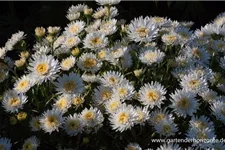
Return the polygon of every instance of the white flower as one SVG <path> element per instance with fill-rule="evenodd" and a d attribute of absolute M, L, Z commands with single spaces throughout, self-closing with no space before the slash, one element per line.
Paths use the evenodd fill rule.
<path fill-rule="evenodd" d="M 103 21 L 100 26 L 99 32 L 100 32 L 106 35 L 110 35 L 114 34 L 117 30 L 117 25 L 116 27 L 117 20 L 115 19 L 111 19 L 107 21 Z"/>
<path fill-rule="evenodd" d="M 172 103 L 171 108 L 173 108 L 176 113 L 180 116 L 182 116 L 186 117 L 187 115 L 191 116 L 196 112 L 199 105 L 197 100 L 195 98 L 196 94 L 189 91 L 183 90 L 176 90 L 175 93 L 171 94 L 170 97 L 172 98 L 171 101 Z"/>
<path fill-rule="evenodd" d="M 44 131 L 50 134 L 54 131 L 58 131 L 60 126 L 62 125 L 63 121 L 62 113 L 61 111 L 57 109 L 52 109 L 54 110 L 48 110 L 44 112 L 40 119 L 41 127 Z"/>
<path fill-rule="evenodd" d="M 125 150 L 142 150 L 142 149 L 139 144 L 135 143 L 129 143 L 125 148 Z"/>
<path fill-rule="evenodd" d="M 78 45 L 81 41 L 79 37 L 78 36 L 70 35 L 66 35 L 65 38 L 65 40 L 62 45 L 62 48 L 66 48 L 69 49 Z"/>
<path fill-rule="evenodd" d="M 207 89 L 207 90 L 200 93 L 199 94 L 202 98 L 203 100 L 207 102 L 212 104 L 217 97 L 218 94 L 216 94 L 218 93 L 210 89 Z"/>
<path fill-rule="evenodd" d="M 82 79 L 79 75 L 72 72 L 72 73 L 68 74 L 70 75 L 63 74 L 63 76 L 58 78 L 56 82 L 54 83 L 56 87 L 56 91 L 59 93 L 66 94 L 80 94 L 82 93 L 84 89 L 84 85 Z"/>
<path fill-rule="evenodd" d="M 83 71 L 85 71 L 93 73 L 97 72 L 100 68 L 102 64 L 103 63 L 99 61 L 94 53 L 83 53 L 79 58 L 78 63 L 77 61 L 77 66 Z"/>
<path fill-rule="evenodd" d="M 85 22 L 81 21 L 74 21 L 76 22 L 72 22 L 69 24 L 68 25 L 65 29 L 65 33 L 69 35 L 74 35 L 72 36 L 77 35 L 82 31 L 83 31 L 83 30 L 85 26 Z"/>
<path fill-rule="evenodd" d="M 35 79 L 32 78 L 32 75 L 24 75 L 16 81 L 14 85 L 14 90 L 19 93 L 26 93 L 35 83 Z"/>
<path fill-rule="evenodd" d="M 84 81 L 87 82 L 91 83 L 98 82 L 99 78 L 98 75 L 87 73 L 85 73 L 81 76 Z"/>
<path fill-rule="evenodd" d="M 171 33 L 165 34 L 162 36 L 162 40 L 165 44 L 166 45 L 179 45 L 180 43 L 180 38 L 177 33 L 173 32 L 169 32 Z"/>
<path fill-rule="evenodd" d="M 200 130 L 204 130 L 208 128 L 212 130 L 214 133 L 214 123 L 210 121 L 210 119 L 208 117 L 204 116 L 196 117 L 198 116 L 193 116 L 191 120 L 190 121 L 190 127 L 193 128 Z"/>
<path fill-rule="evenodd" d="M 139 100 L 143 105 L 150 106 L 152 109 L 155 105 L 156 106 L 160 108 L 162 106 L 160 106 L 163 102 L 164 99 L 165 101 L 165 97 L 166 91 L 162 85 L 160 83 L 156 82 L 151 82 L 151 84 L 147 83 L 142 86 L 139 91 Z"/>
<path fill-rule="evenodd" d="M 190 91 L 196 93 L 203 91 L 208 88 L 207 81 L 205 80 L 206 79 L 200 76 L 196 73 L 190 73 L 186 75 L 182 78 L 181 77 L 181 81 L 180 83 L 183 88 L 188 91 Z"/>
<path fill-rule="evenodd" d="M 69 21 L 73 21 L 78 19 L 80 16 L 80 12 L 76 13 L 70 13 L 66 15 L 66 17 Z"/>
<path fill-rule="evenodd" d="M 109 118 L 111 126 L 112 126 L 113 130 L 119 131 L 122 132 L 129 129 L 134 126 L 135 121 L 137 117 L 137 115 L 134 108 L 130 105 L 125 105 L 125 104 L 123 105 L 119 108 L 115 111 L 117 112 L 111 114 Z"/>
<path fill-rule="evenodd" d="M 22 109 L 24 104 L 27 103 L 27 96 L 26 96 L 22 94 L 18 94 L 16 91 L 12 90 L 9 90 L 5 92 L 3 96 L 2 104 L 4 108 L 7 112 L 14 113 L 19 111 L 19 109 Z"/>
<path fill-rule="evenodd" d="M 77 114 L 73 114 L 75 115 L 70 115 L 67 117 L 66 117 L 63 125 L 63 129 L 65 130 L 68 135 L 72 136 L 76 136 L 78 134 L 83 132 L 84 123 L 82 121 L 79 115 Z"/>
<path fill-rule="evenodd" d="M 113 18 L 118 15 L 118 9 L 115 7 L 109 7 L 111 8 L 105 7 L 101 7 L 97 8 L 97 9 L 92 16 L 93 18 L 98 19 L 103 17 L 103 19 Z"/>
<path fill-rule="evenodd" d="M 61 68 L 61 70 L 67 71 L 71 69 L 75 64 L 76 60 L 75 57 L 71 56 L 69 57 L 68 57 L 62 60 L 60 64 Z"/>
<path fill-rule="evenodd" d="M 94 102 L 95 105 L 100 105 L 104 103 L 111 98 L 112 98 L 112 93 L 113 95 L 112 88 L 103 86 L 100 86 L 98 87 L 95 89 L 94 88 L 94 92 L 92 98 Z"/>
<path fill-rule="evenodd" d="M 24 144 L 23 145 L 22 150 L 37 150 L 38 146 L 39 146 L 40 142 L 36 137 L 37 136 L 33 136 L 25 140 Z"/>
<path fill-rule="evenodd" d="M 60 70 L 60 68 L 58 60 L 54 59 L 55 58 L 51 55 L 34 55 L 33 58 L 34 59 L 30 61 L 28 69 L 30 69 L 29 70 L 33 76 L 38 82 L 40 85 L 42 82 L 46 82 L 48 80 L 52 81 L 53 80 L 58 76 L 57 74 Z"/>
<path fill-rule="evenodd" d="M 119 58 L 123 56 L 124 56 L 124 54 L 128 51 L 128 47 L 127 46 L 123 46 L 121 42 L 116 42 L 113 47 L 109 48 L 108 51 L 110 55 L 107 57 L 111 57 L 107 59 L 113 59 L 111 58 L 115 59 Z"/>
<path fill-rule="evenodd" d="M 0 149 L 3 150 L 11 150 L 12 144 L 11 145 L 11 140 L 3 137 L 1 137 L 0 140 Z"/>
<path fill-rule="evenodd" d="M 225 24 L 225 12 L 224 12 L 220 14 L 215 18 L 216 19 L 212 22 L 215 22 L 213 23 L 219 26 L 221 26 Z"/>
<path fill-rule="evenodd" d="M 221 120 L 225 125 L 225 103 L 222 101 L 216 101 L 218 102 L 214 102 L 211 106 L 212 111 L 214 115 L 215 115 L 218 120 Z"/>
<path fill-rule="evenodd" d="M 120 3 L 121 0 L 94 0 L 100 5 L 115 5 L 119 3 Z"/>
<path fill-rule="evenodd" d="M 80 115 L 81 118 L 85 126 L 85 129 L 86 127 L 88 131 L 89 130 L 95 128 L 98 130 L 101 126 L 102 127 L 104 119 L 103 114 L 96 108 L 90 107 L 89 109 L 85 108 L 84 111 L 83 109 Z"/>
<path fill-rule="evenodd" d="M 5 47 L 1 47 L 3 48 L 0 48 L 0 59 L 4 59 L 5 55 L 7 51 L 6 51 Z"/>
<path fill-rule="evenodd" d="M 122 100 L 129 100 L 133 97 L 135 90 L 134 92 L 134 88 L 133 85 L 128 82 L 127 83 L 125 82 L 121 84 L 120 84 L 113 88 L 113 97 L 117 97 L 121 99 Z"/>
<path fill-rule="evenodd" d="M 29 125 L 30 123 L 31 131 L 39 131 L 41 129 L 40 124 L 40 117 L 32 117 L 32 120 L 31 118 Z"/>
<path fill-rule="evenodd" d="M 105 107 L 107 113 L 110 114 L 115 113 L 117 109 L 121 107 L 122 103 L 120 99 L 115 97 L 112 98 L 104 103 Z"/>
<path fill-rule="evenodd" d="M 144 108 L 140 107 L 136 107 L 135 110 L 137 114 L 137 116 L 136 123 L 142 125 L 144 125 L 147 120 L 149 120 L 150 116 L 148 109 L 148 107 L 142 107 Z"/>
<path fill-rule="evenodd" d="M 75 14 L 81 12 L 85 11 L 83 10 L 89 7 L 88 6 L 84 4 L 79 4 L 75 6 L 73 5 L 69 8 L 67 13 L 70 14 Z"/>
<path fill-rule="evenodd" d="M 106 71 L 108 72 L 104 72 L 104 73 L 100 79 L 101 84 L 107 86 L 111 87 L 115 87 L 115 86 L 120 84 L 125 81 L 125 77 L 119 72 L 113 71 Z"/>
<path fill-rule="evenodd" d="M 170 136 L 174 135 L 178 130 L 178 129 L 175 124 L 172 120 L 164 120 L 162 121 L 158 124 L 154 126 L 156 130 L 156 132 L 167 137 Z"/>
<path fill-rule="evenodd" d="M 84 47 L 84 48 L 88 48 L 93 50 L 100 49 L 101 49 L 107 46 L 108 44 L 108 38 L 105 36 L 106 35 L 100 32 L 93 32 L 88 34 L 87 34 L 84 40 L 83 39 Z"/>
<path fill-rule="evenodd" d="M 151 119 L 149 120 L 150 124 L 155 126 L 161 123 L 162 121 L 167 120 L 172 120 L 174 119 L 171 113 L 170 115 L 169 112 L 168 112 L 164 109 L 165 110 L 160 109 L 158 110 L 156 110 L 151 113 L 149 118 Z"/>
<path fill-rule="evenodd" d="M 166 145 L 166 143 L 162 145 L 155 150 L 180 150 L 182 149 L 178 146 L 180 145 L 168 143 Z"/>
<path fill-rule="evenodd" d="M 148 65 L 152 65 L 154 63 L 158 63 L 162 62 L 162 61 L 165 56 L 165 54 L 159 50 L 158 49 L 154 49 L 152 50 L 147 48 L 143 48 L 145 49 L 142 49 L 139 55 L 139 59 L 140 59 L 142 63 L 144 63 Z"/>
<path fill-rule="evenodd" d="M 142 16 L 138 18 L 136 18 L 133 20 L 131 22 L 128 27 L 128 35 L 130 39 L 136 42 L 150 42 L 156 38 L 158 30 L 157 26 L 152 23 L 150 18 L 148 17 L 143 18 Z"/>
<path fill-rule="evenodd" d="M 63 114 L 64 113 L 68 110 L 71 105 L 71 97 L 67 95 L 63 95 L 59 97 L 53 105 L 53 108 L 60 110 Z"/>
<path fill-rule="evenodd" d="M 7 43 L 6 41 L 5 47 L 6 51 L 10 51 L 13 50 L 14 46 L 19 42 L 24 39 L 26 35 L 25 36 L 23 31 L 18 31 L 18 32 L 12 35 L 10 39 L 8 39 Z"/>
<path fill-rule="evenodd" d="M 47 29 L 49 34 L 53 34 L 53 35 L 58 33 L 60 31 L 60 27 L 56 27 L 55 25 L 55 27 L 49 26 Z"/>

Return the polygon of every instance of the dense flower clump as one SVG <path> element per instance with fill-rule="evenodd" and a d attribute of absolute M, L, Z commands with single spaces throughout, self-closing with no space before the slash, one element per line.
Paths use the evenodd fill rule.
<path fill-rule="evenodd" d="M 15 33 L 0 50 L 0 100 L 1 104 L 0 111 L 0 149 L 9 150 L 14 147 L 25 150 L 46 149 L 124 149 L 128 150 L 155 149 L 159 150 L 202 149 L 225 149 L 224 142 L 205 142 L 200 140 L 213 140 L 225 137 L 225 55 L 225 13 L 220 14 L 214 21 L 194 31 L 190 29 L 194 22 L 178 22 L 165 17 L 150 16 L 134 18 L 131 22 L 116 19 L 119 12 L 115 5 L 121 0 L 96 0 L 100 6 L 95 11 L 83 3 L 69 8 L 66 16 L 70 22 L 64 27 L 37 27 L 34 32 L 36 40 L 33 45 L 26 43 L 26 34 L 22 31 Z M 154 143 L 151 139 L 195 139 L 199 142 L 168 143 L 162 142 Z"/>

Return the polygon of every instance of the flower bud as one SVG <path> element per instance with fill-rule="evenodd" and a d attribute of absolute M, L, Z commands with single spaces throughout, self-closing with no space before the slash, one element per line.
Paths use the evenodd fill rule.
<path fill-rule="evenodd" d="M 27 117 L 27 113 L 25 112 L 21 112 L 17 114 L 17 119 L 20 121 L 25 120 Z"/>
<path fill-rule="evenodd" d="M 71 52 L 73 56 L 77 56 L 80 52 L 79 48 L 74 48 Z"/>
<path fill-rule="evenodd" d="M 45 28 L 41 27 L 36 27 L 35 30 L 35 35 L 38 37 L 43 37 L 44 36 L 46 31 Z"/>
<path fill-rule="evenodd" d="M 143 73 L 143 70 L 141 69 L 136 69 L 135 71 L 134 69 L 134 74 L 136 77 L 140 77 Z"/>

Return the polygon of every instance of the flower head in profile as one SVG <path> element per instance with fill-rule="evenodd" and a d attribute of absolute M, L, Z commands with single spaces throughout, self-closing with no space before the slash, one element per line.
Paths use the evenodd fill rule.
<path fill-rule="evenodd" d="M 40 117 L 39 116 L 37 117 L 32 117 L 32 119 L 31 119 L 29 124 L 30 124 L 31 131 L 39 131 L 41 128 L 40 124 L 41 126 L 40 121 Z"/>
<path fill-rule="evenodd" d="M 60 126 L 62 125 L 64 118 L 63 120 L 62 112 L 60 110 L 56 109 L 51 109 L 53 110 L 48 110 L 44 112 L 42 116 L 40 117 L 40 121 L 41 127 L 45 132 L 50 134 L 54 131 L 58 131 Z"/>
<path fill-rule="evenodd" d="M 76 22 L 72 22 L 69 24 L 68 25 L 65 29 L 65 32 L 66 34 L 75 36 L 78 35 L 82 30 L 83 32 L 84 26 L 85 28 L 85 23 L 82 21 L 74 21 Z"/>
<path fill-rule="evenodd" d="M 60 64 L 61 68 L 61 70 L 67 71 L 71 69 L 75 64 L 76 60 L 75 57 L 71 56 L 69 57 L 68 57 L 62 60 Z"/>
<path fill-rule="evenodd" d="M 119 3 L 120 3 L 121 0 L 94 0 L 100 5 L 115 5 Z"/>
<path fill-rule="evenodd" d="M 26 35 L 25 35 L 23 31 L 18 31 L 18 32 L 12 35 L 10 39 L 9 38 L 5 45 L 5 49 L 8 51 L 9 51 L 13 50 L 15 45 L 19 42 L 24 39 Z"/>
<path fill-rule="evenodd" d="M 139 144 L 135 143 L 129 143 L 125 148 L 125 150 L 142 150 L 142 149 Z"/>

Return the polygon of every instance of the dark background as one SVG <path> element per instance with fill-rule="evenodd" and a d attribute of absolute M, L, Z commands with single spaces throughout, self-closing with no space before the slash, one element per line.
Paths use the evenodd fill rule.
<path fill-rule="evenodd" d="M 48 27 L 49 26 L 58 26 L 65 27 L 68 22 L 65 16 L 68 9 L 71 5 L 75 5 L 79 3 L 85 3 L 89 6 L 93 8 L 97 8 L 98 6 L 94 1 L 90 2 L 82 2 L 76 1 L 70 2 L 66 1 L 48 2 L 42 2 L 0 2 L 0 47 L 4 46 L 4 45 L 7 40 L 11 35 L 19 30 L 24 30 L 28 37 L 32 41 L 32 37 L 34 33 L 34 28 L 38 26 Z M 198 28 L 213 20 L 217 15 L 225 11 L 225 2 L 215 2 L 217 1 L 209 2 L 177 2 L 175 1 L 171 2 L 167 2 L 139 1 L 133 2 L 125 1 L 116 6 L 119 10 L 120 15 L 119 15 L 118 19 L 123 18 L 127 20 L 128 22 L 135 17 L 142 16 L 159 16 L 171 18 L 172 20 L 185 21 L 195 21 L 193 28 Z"/>

